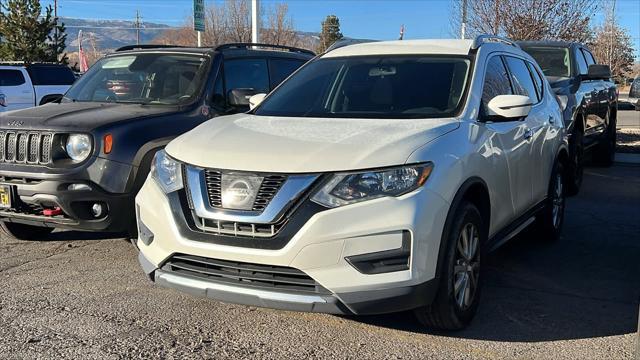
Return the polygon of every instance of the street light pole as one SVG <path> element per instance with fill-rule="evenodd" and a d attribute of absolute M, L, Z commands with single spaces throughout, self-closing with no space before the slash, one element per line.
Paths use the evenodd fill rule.
<path fill-rule="evenodd" d="M 259 0 L 252 0 L 252 43 L 259 43 L 259 21 L 260 17 L 259 10 L 260 12 L 259 5 Z"/>
<path fill-rule="evenodd" d="M 462 12 L 461 31 L 461 39 L 465 39 L 466 35 L 467 12 L 468 0 L 462 0 Z"/>

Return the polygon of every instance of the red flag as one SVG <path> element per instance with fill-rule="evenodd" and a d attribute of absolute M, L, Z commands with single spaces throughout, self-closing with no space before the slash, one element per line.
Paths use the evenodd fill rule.
<path fill-rule="evenodd" d="M 87 71 L 89 67 L 88 65 L 87 58 L 82 48 L 83 47 L 80 47 L 79 54 L 79 62 L 80 72 L 84 73 L 85 72 Z"/>

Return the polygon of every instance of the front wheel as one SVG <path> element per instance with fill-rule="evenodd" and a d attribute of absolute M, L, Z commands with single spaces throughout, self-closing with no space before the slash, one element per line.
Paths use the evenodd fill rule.
<path fill-rule="evenodd" d="M 455 212 L 453 223 L 448 234 L 443 239 L 446 243 L 445 252 L 441 272 L 442 273 L 436 296 L 433 303 L 429 306 L 418 308 L 414 312 L 418 320 L 424 325 L 430 328 L 445 330 L 458 330 L 467 326 L 471 321 L 477 310 L 480 294 L 480 272 L 482 245 L 485 239 L 483 220 L 479 211 L 473 204 L 464 201 Z"/>
<path fill-rule="evenodd" d="M 0 221 L 0 233 L 5 236 L 11 239 L 22 240 L 42 240 L 46 238 L 54 229 L 53 228 L 33 226 L 24 224 L 4 222 L 5 221 Z"/>
<path fill-rule="evenodd" d="M 538 234 L 546 241 L 555 241 L 559 239 L 564 221 L 565 205 L 565 193 L 562 164 L 558 161 L 556 161 L 550 180 L 546 202 L 544 207 L 536 217 L 536 225 Z"/>

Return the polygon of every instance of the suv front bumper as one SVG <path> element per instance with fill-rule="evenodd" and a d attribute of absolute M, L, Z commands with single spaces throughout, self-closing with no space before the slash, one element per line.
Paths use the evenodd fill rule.
<path fill-rule="evenodd" d="M 132 170 L 131 166 L 98 158 L 93 160 L 87 166 L 65 173 L 39 173 L 35 167 L 23 166 L 17 171 L 0 170 L 0 184 L 8 186 L 11 193 L 11 209 L 0 209 L 0 220 L 37 226 L 61 228 L 88 231 L 122 232 L 130 230 L 135 216 L 134 205 L 134 194 L 123 192 Z M 101 215 L 96 217 L 91 210 L 93 204 L 100 204 L 103 210 Z M 43 210 L 61 209 L 61 214 L 51 216 L 45 215 Z M 106 191 L 105 186 L 109 189 L 117 192 Z"/>
<path fill-rule="evenodd" d="M 267 245 L 245 246 L 233 245 L 234 236 L 226 236 L 227 242 L 206 241 L 203 237 L 220 235 L 201 234 L 198 238 L 186 236 L 181 221 L 176 215 L 176 205 L 163 193 L 152 179 L 148 179 L 136 198 L 140 238 L 136 241 L 140 250 L 139 259 L 144 272 L 159 285 L 227 302 L 291 310 L 345 314 L 370 314 L 394 312 L 416 308 L 431 303 L 437 286 L 436 269 L 441 236 L 449 204 L 436 194 L 425 188 L 398 198 L 383 198 L 333 209 L 325 209 L 314 214 L 295 229 L 282 247 L 269 249 Z M 327 293 L 298 293 L 275 288 L 269 289 L 246 286 L 244 282 L 231 283 L 196 277 L 170 271 L 166 265 L 175 254 L 184 254 L 213 259 L 296 269 L 303 272 L 325 289 Z M 403 247 L 403 238 L 406 233 L 411 234 L 408 269 L 378 273 L 364 273 L 349 262 L 355 257 L 397 251 Z M 255 242 L 269 242 L 271 239 L 256 239 Z"/>

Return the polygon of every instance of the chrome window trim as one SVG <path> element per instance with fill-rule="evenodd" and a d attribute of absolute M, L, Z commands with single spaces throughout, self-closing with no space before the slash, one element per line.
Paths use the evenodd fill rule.
<path fill-rule="evenodd" d="M 320 176 L 315 174 L 309 175 L 288 175 L 287 179 L 280 189 L 262 212 L 225 209 L 218 209 L 211 207 L 209 203 L 204 174 L 204 169 L 196 167 L 190 165 L 186 165 L 186 180 L 194 208 L 194 212 L 198 217 L 213 220 L 217 220 L 244 223 L 255 223 L 266 224 L 274 222 L 281 216 L 283 211 L 305 191 Z"/>

